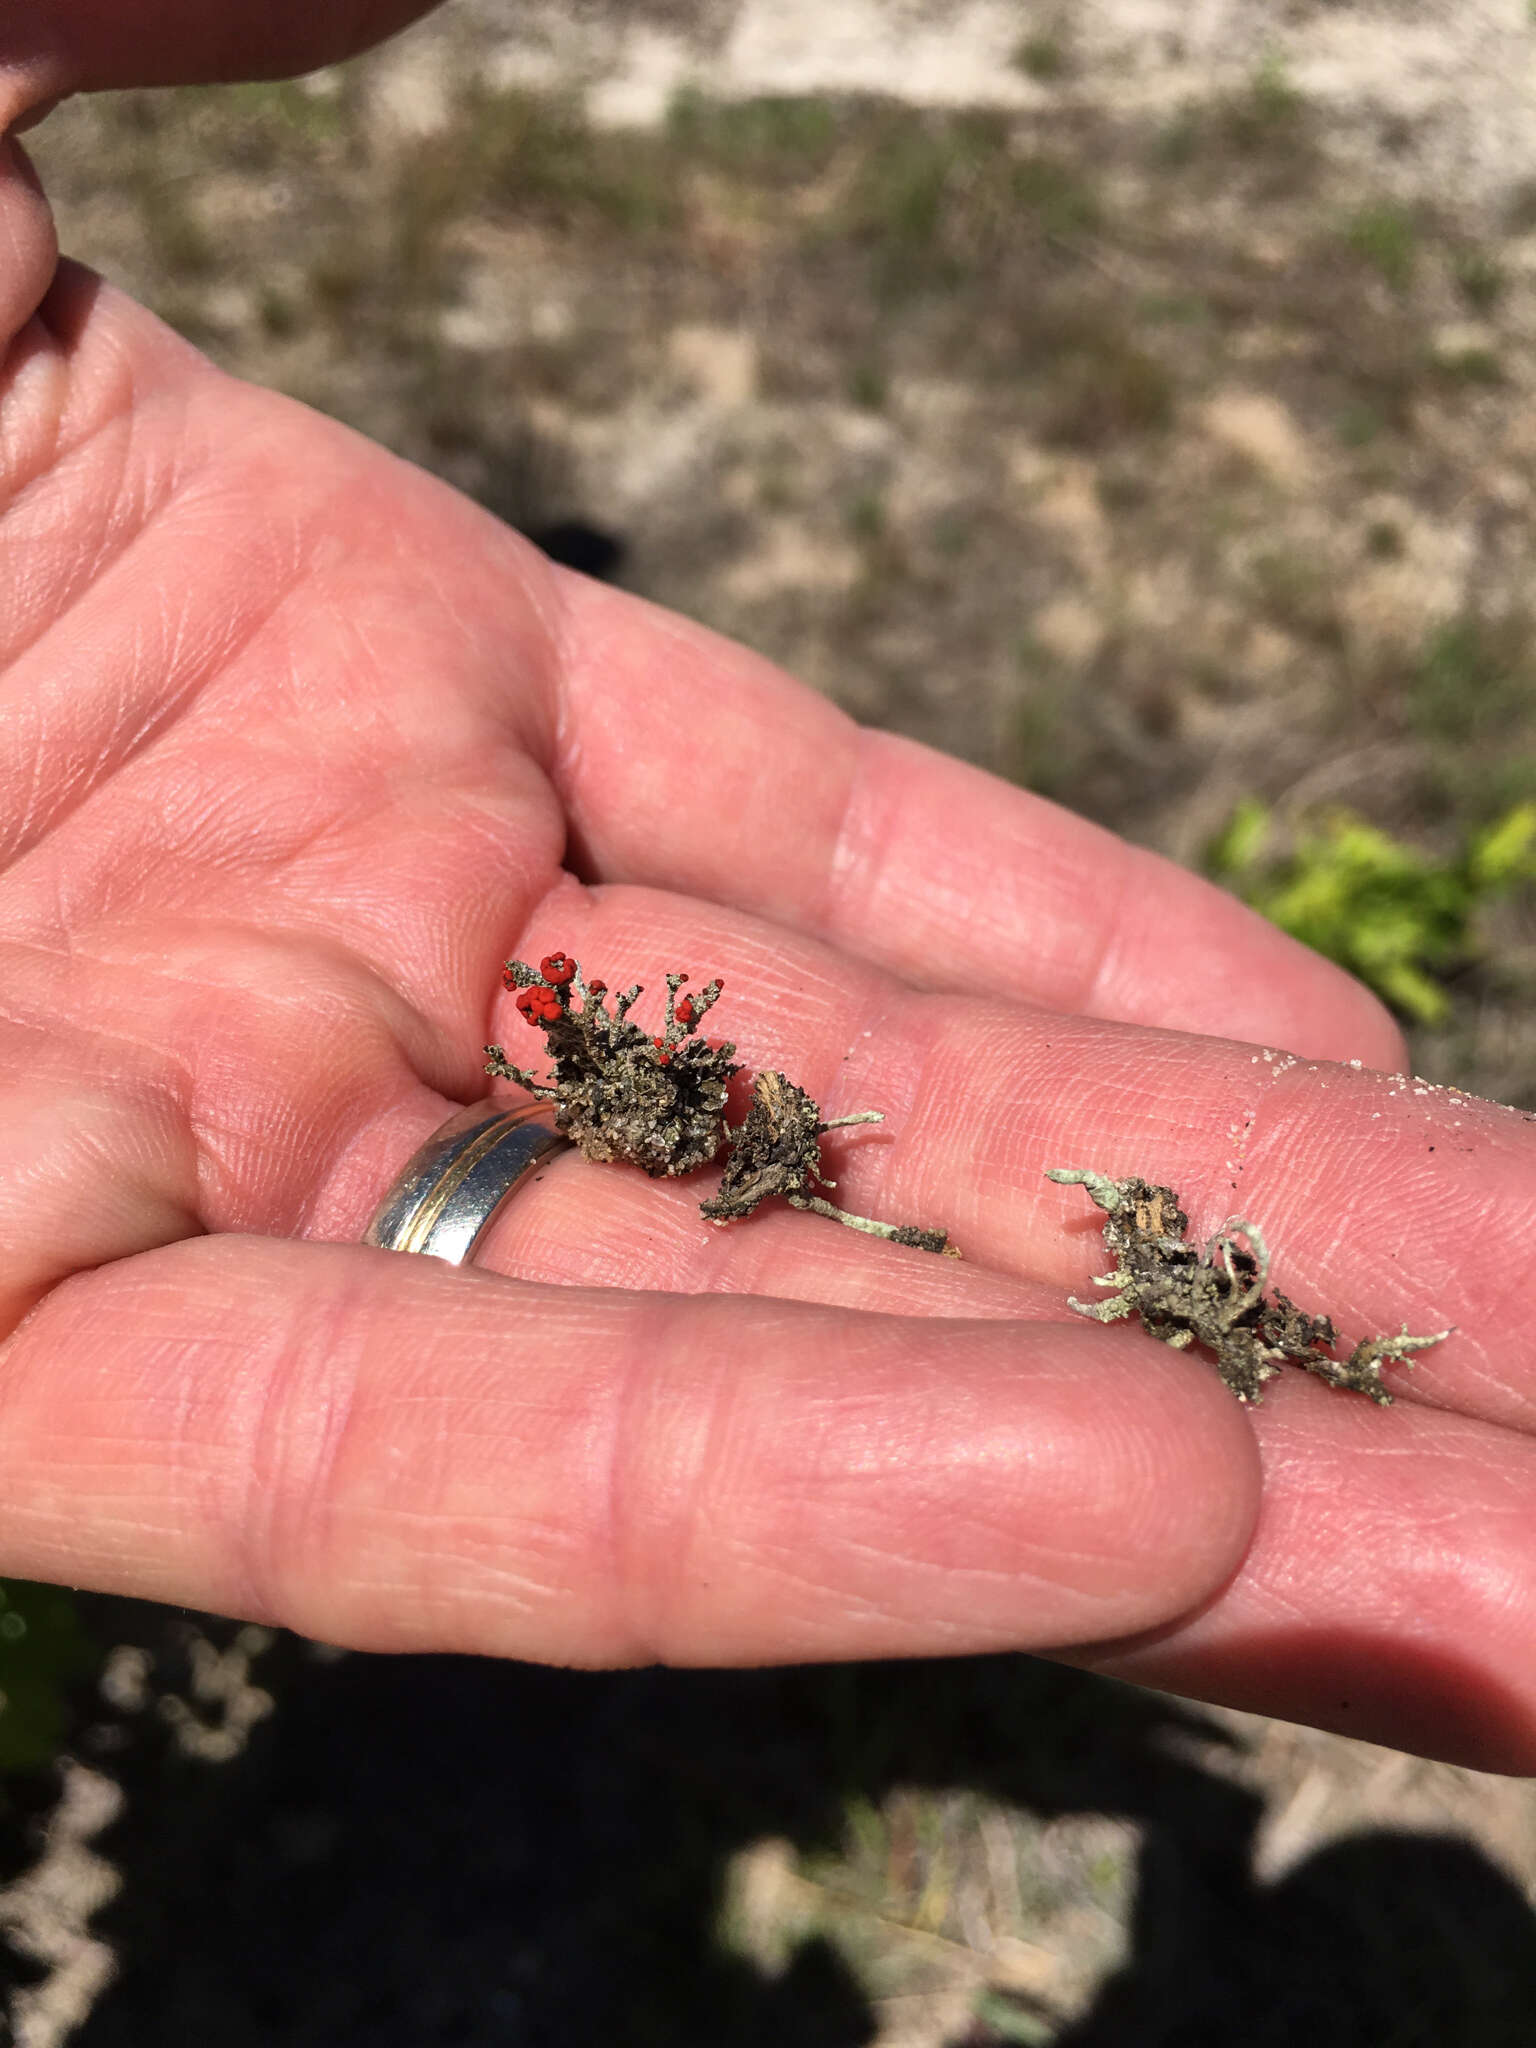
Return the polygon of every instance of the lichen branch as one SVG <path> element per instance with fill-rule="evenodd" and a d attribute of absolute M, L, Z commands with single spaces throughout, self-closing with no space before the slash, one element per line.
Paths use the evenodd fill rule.
<path fill-rule="evenodd" d="M 1451 1331 L 1416 1337 L 1403 1333 L 1361 1340 L 1345 1360 L 1336 1356 L 1337 1335 L 1329 1317 L 1308 1315 L 1278 1290 L 1267 1296 L 1271 1254 L 1260 1228 L 1244 1218 L 1230 1218 L 1201 1250 L 1187 1241 L 1188 1221 L 1173 1189 L 1131 1176 L 1117 1179 L 1087 1169 L 1050 1169 L 1046 1177 L 1063 1185 L 1081 1185 L 1105 1215 L 1103 1238 L 1116 1263 L 1113 1273 L 1095 1278 L 1096 1285 L 1112 1290 L 1111 1298 L 1090 1304 L 1068 1297 L 1071 1308 L 1104 1324 L 1137 1315 L 1146 1329 L 1176 1350 L 1200 1343 L 1213 1353 L 1222 1379 L 1241 1402 L 1260 1403 L 1262 1386 L 1286 1364 L 1300 1367 L 1334 1387 L 1363 1393 L 1381 1406 L 1394 1399 L 1381 1377 L 1384 1361 L 1413 1365 L 1413 1354 L 1442 1341 Z"/>
<path fill-rule="evenodd" d="M 726 1083 L 739 1070 L 731 1043 L 712 1045 L 698 1035 L 701 1022 L 723 993 L 719 978 L 685 995 L 686 973 L 669 972 L 662 1031 L 650 1037 L 628 1017 L 643 990 L 638 983 L 616 995 L 608 1010 L 606 982 L 584 979 L 578 963 L 564 952 L 545 956 L 536 968 L 516 959 L 505 962 L 503 980 L 526 1023 L 542 1032 L 553 1078 L 542 1082 L 495 1044 L 485 1046 L 487 1074 L 512 1081 L 555 1106 L 555 1122 L 591 1160 L 630 1162 L 655 1177 L 688 1174 L 729 1150 L 721 1188 L 700 1205 L 705 1218 L 720 1224 L 746 1217 L 771 1196 L 889 1241 L 956 1255 L 944 1232 L 859 1218 L 825 1200 L 818 1190 L 834 1186 L 821 1171 L 820 1142 L 829 1130 L 883 1121 L 882 1112 L 868 1110 L 825 1121 L 812 1098 L 777 1072 L 760 1072 L 744 1122 L 733 1129 L 726 1121 Z"/>

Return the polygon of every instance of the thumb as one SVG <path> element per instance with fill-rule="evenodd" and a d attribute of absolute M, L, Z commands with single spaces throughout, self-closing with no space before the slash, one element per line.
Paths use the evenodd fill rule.
<path fill-rule="evenodd" d="M 37 175 L 20 144 L 3 130 L 6 111 L 5 80 L 0 75 L 0 349 L 6 349 L 36 311 L 46 293 L 57 264 L 58 250 L 52 218 Z M 0 404 L 5 399 L 13 367 L 8 360 L 0 368 Z"/>
<path fill-rule="evenodd" d="M 308 0 L 72 0 L 32 0 L 20 9 L 0 2 L 0 348 L 8 349 L 41 306 L 58 264 L 57 236 L 39 181 L 14 134 L 41 119 L 58 100 L 77 91 L 224 80 L 299 72 L 352 55 L 429 11 L 433 0 L 332 0 L 318 7 Z M 4 382 L 9 384 L 19 365 L 6 362 Z"/>
<path fill-rule="evenodd" d="M 30 0 L 11 21 L 0 20 L 0 77 L 25 80 L 27 107 L 76 91 L 220 81 L 298 73 L 347 57 L 383 39 L 433 7 L 433 0 L 304 0 L 120 0 Z"/>

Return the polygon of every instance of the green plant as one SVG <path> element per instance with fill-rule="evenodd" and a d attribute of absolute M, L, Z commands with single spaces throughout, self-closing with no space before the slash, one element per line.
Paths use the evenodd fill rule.
<path fill-rule="evenodd" d="M 1429 638 L 1409 684 L 1406 702 L 1412 726 L 1428 740 L 1464 744 L 1506 739 L 1536 712 L 1536 663 L 1532 662 L 1530 622 L 1522 615 L 1493 620 L 1463 613 L 1440 624 Z"/>
<path fill-rule="evenodd" d="M 818 96 L 776 95 L 722 103 L 693 88 L 685 88 L 673 98 L 667 113 L 666 139 L 694 161 L 708 163 L 720 170 L 759 178 L 794 181 L 823 170 L 838 145 L 842 124 L 837 103 Z"/>
<path fill-rule="evenodd" d="M 510 89 L 469 93 L 451 130 L 400 153 L 392 208 L 397 242 L 408 255 L 421 243 L 431 249 L 453 222 L 479 209 L 494 209 L 564 227 L 603 228 L 634 236 L 675 225 L 679 216 L 676 169 L 648 135 L 631 130 L 594 131 L 575 96 L 545 95 Z"/>
<path fill-rule="evenodd" d="M 286 294 L 270 288 L 262 293 L 258 306 L 258 315 L 263 333 L 274 341 L 287 340 L 299 332 L 303 324 L 302 312 Z"/>
<path fill-rule="evenodd" d="M 344 136 L 356 113 L 351 93 L 338 74 L 332 74 L 337 80 L 336 92 L 321 92 L 292 81 L 251 81 L 210 88 L 193 88 L 185 94 L 185 102 L 228 131 L 238 124 L 247 127 L 255 138 L 268 146 L 273 135 L 309 142 L 332 142 Z"/>
<path fill-rule="evenodd" d="M 1039 431 L 1042 441 L 1090 451 L 1116 448 L 1130 437 L 1166 428 L 1173 418 L 1176 398 L 1175 378 L 1159 359 L 1140 346 L 1112 315 L 1099 322 L 1087 315 L 1043 324 L 1050 374 L 1045 386 Z"/>
<path fill-rule="evenodd" d="M 1503 267 L 1495 257 L 1477 247 L 1469 247 L 1458 253 L 1452 266 L 1458 288 L 1469 305 L 1479 313 L 1488 313 L 1497 305 L 1505 290 L 1506 278 Z"/>
<path fill-rule="evenodd" d="M 1227 139 L 1238 148 L 1252 150 L 1290 134 L 1301 121 L 1306 104 L 1292 82 L 1282 59 L 1272 51 L 1256 70 L 1245 91 L 1229 103 L 1226 109 L 1225 127 Z"/>
<path fill-rule="evenodd" d="M 1493 823 L 1469 835 L 1455 857 L 1438 861 L 1347 811 L 1337 811 L 1298 833 L 1288 855 L 1272 854 L 1273 819 L 1266 805 L 1253 798 L 1244 800 L 1207 852 L 1207 870 L 1285 930 L 1362 978 L 1403 1015 L 1424 1024 L 1440 1024 L 1450 1012 L 1442 976 L 1477 956 L 1476 918 L 1483 905 L 1520 883 L 1536 878 L 1536 802 L 1519 803 Z"/>
<path fill-rule="evenodd" d="M 1245 81 L 1231 91 L 1185 105 L 1156 135 L 1153 160 L 1166 169 L 1183 169 L 1201 162 L 1229 173 L 1233 158 L 1243 160 L 1270 191 L 1286 191 L 1314 158 L 1313 125 L 1306 100 L 1292 82 L 1282 59 L 1272 52 Z"/>
<path fill-rule="evenodd" d="M 1335 421 L 1335 430 L 1340 441 L 1346 448 L 1356 449 L 1368 446 L 1380 436 L 1387 424 L 1380 409 L 1367 400 L 1350 400 L 1341 410 Z"/>
<path fill-rule="evenodd" d="M 74 1597 L 63 1588 L 6 1579 L 0 1582 L 0 1776 L 35 1769 L 53 1759 L 68 1731 L 68 1688 L 93 1666 L 99 1653 L 82 1626 Z"/>
<path fill-rule="evenodd" d="M 863 160 L 852 200 L 854 232 L 872 241 L 891 261 L 909 261 L 926 255 L 937 241 L 948 202 L 958 181 L 963 156 L 946 127 L 911 126 L 881 139 Z"/>
<path fill-rule="evenodd" d="M 848 375 L 848 397 L 853 404 L 863 409 L 874 411 L 883 410 L 889 396 L 887 375 L 882 365 L 868 358 L 854 363 Z"/>
<path fill-rule="evenodd" d="M 1212 318 L 1211 304 L 1200 292 L 1170 290 L 1148 292 L 1139 299 L 1135 309 L 1137 316 L 1144 321 L 1180 326 L 1205 326 Z"/>
<path fill-rule="evenodd" d="M 1491 349 L 1475 346 L 1438 354 L 1434 357 L 1434 368 L 1445 380 L 1465 384 L 1495 386 L 1504 383 L 1504 370 L 1498 355 Z"/>
<path fill-rule="evenodd" d="M 1383 279 L 1393 291 L 1405 292 L 1412 280 L 1417 259 L 1419 231 L 1413 215 L 1395 203 L 1382 202 L 1359 209 L 1347 222 L 1344 230 L 1347 246 Z"/>
<path fill-rule="evenodd" d="M 1204 137 L 1203 125 L 1196 110 L 1187 106 L 1174 114 L 1156 133 L 1151 151 L 1152 161 L 1160 168 L 1170 170 L 1183 169 L 1193 162 L 1199 153 Z"/>
<path fill-rule="evenodd" d="M 1095 230 L 1101 223 L 1101 206 L 1091 183 L 1076 169 L 1047 156 L 1033 155 L 1021 159 L 1013 166 L 1010 181 L 1011 197 L 1033 214 L 1043 232 L 1059 237 Z"/>
<path fill-rule="evenodd" d="M 848 508 L 846 521 L 849 533 L 857 540 L 866 544 L 872 544 L 880 540 L 886 529 L 886 515 L 884 503 L 878 491 L 866 490 L 857 495 Z"/>
<path fill-rule="evenodd" d="M 1059 35 L 1037 32 L 1026 36 L 1017 47 L 1011 60 L 1015 68 L 1038 83 L 1046 83 L 1062 78 L 1069 69 L 1068 51 Z"/>
<path fill-rule="evenodd" d="M 1249 566 L 1249 579 L 1256 605 L 1283 630 L 1323 647 L 1337 648 L 1342 636 L 1338 607 L 1339 597 L 1335 569 L 1317 552 L 1283 544 L 1258 553 Z"/>
<path fill-rule="evenodd" d="M 1036 2048 L 1055 2039 L 1060 2029 L 1056 2019 L 1031 2010 L 1022 1994 L 989 1988 L 978 1995 L 973 2010 L 978 2026 L 986 2030 L 979 2038 L 1021 2044 L 1026 2048 Z"/>
<path fill-rule="evenodd" d="M 952 289 L 1012 233 L 1016 204 L 1037 205 L 1034 197 L 1009 191 L 1009 176 L 1013 167 L 1007 119 L 987 110 L 913 119 L 907 110 L 882 109 L 862 128 L 845 192 L 828 227 L 834 236 L 864 245 L 872 254 L 877 287 L 889 297 L 937 286 Z"/>
<path fill-rule="evenodd" d="M 201 279 L 211 276 L 219 266 L 216 248 L 197 215 L 195 190 L 185 181 L 147 158 L 131 172 L 128 184 L 136 200 L 144 235 L 163 274 L 172 279 Z"/>
<path fill-rule="evenodd" d="M 1406 551 L 1401 529 L 1395 522 L 1388 520 L 1376 520 L 1369 525 L 1366 537 L 1366 552 L 1372 559 L 1381 561 L 1400 560 Z"/>

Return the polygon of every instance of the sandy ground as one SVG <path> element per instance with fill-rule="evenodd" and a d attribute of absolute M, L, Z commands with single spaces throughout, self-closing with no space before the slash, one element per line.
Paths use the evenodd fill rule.
<path fill-rule="evenodd" d="M 725 99 L 768 94 L 870 92 L 929 106 L 991 106 L 1027 110 L 1060 105 L 1063 83 L 1027 77 L 1014 58 L 1030 33 L 1059 38 L 1095 106 L 1164 111 L 1248 77 L 1263 62 L 1283 66 L 1300 90 L 1329 113 L 1339 151 L 1399 189 L 1484 205 L 1502 198 L 1536 170 L 1536 65 L 1524 0 L 1442 0 L 1438 6 L 1390 0 L 1355 7 L 1305 0 L 1279 9 L 1269 0 L 919 0 L 644 0 L 574 6 L 515 0 L 468 0 L 397 45 L 399 109 L 418 123 L 441 118 L 449 102 L 432 79 L 431 52 L 472 43 L 488 77 L 498 83 L 581 88 L 593 120 L 613 124 L 654 124 L 685 85 Z M 1401 147 L 1402 123 L 1413 126 L 1412 150 Z"/>

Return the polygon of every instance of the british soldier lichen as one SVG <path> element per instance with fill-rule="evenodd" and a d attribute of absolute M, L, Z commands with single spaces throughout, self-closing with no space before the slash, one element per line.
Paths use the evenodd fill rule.
<path fill-rule="evenodd" d="M 562 951 L 543 957 L 536 969 L 515 958 L 504 963 L 503 983 L 518 992 L 515 1006 L 528 1024 L 542 1032 L 553 1071 L 546 1083 L 509 1059 L 500 1045 L 486 1045 L 486 1070 L 553 1104 L 556 1124 L 590 1160 L 634 1163 L 654 1178 L 688 1174 L 712 1162 L 728 1146 L 729 1156 L 720 1190 L 700 1206 L 709 1221 L 723 1223 L 745 1217 L 772 1196 L 870 1234 L 931 1251 L 952 1251 L 944 1232 L 881 1223 L 842 1211 L 815 1190 L 833 1185 L 820 1172 L 820 1139 L 829 1129 L 884 1120 L 878 1111 L 824 1121 L 813 1099 L 778 1072 L 760 1072 L 744 1122 L 733 1129 L 727 1121 L 727 1083 L 740 1069 L 730 1042 L 713 1045 L 698 1035 L 698 1027 L 723 990 L 717 978 L 695 994 L 678 996 L 687 975 L 668 973 L 665 1021 L 660 1036 L 648 1034 L 628 1017 L 643 988 L 634 984 L 606 1005 L 607 984 L 583 979 L 577 962 Z"/>
<path fill-rule="evenodd" d="M 1390 1360 L 1413 1365 L 1411 1354 L 1442 1341 L 1449 1331 L 1414 1338 L 1407 1333 L 1363 1339 L 1344 1360 L 1333 1355 L 1338 1339 L 1331 1319 L 1307 1314 L 1279 1292 L 1266 1296 L 1271 1255 L 1257 1226 L 1233 1217 L 1201 1249 L 1187 1240 L 1188 1221 L 1172 1188 L 1131 1176 L 1119 1180 L 1085 1169 L 1050 1169 L 1046 1177 L 1061 1184 L 1080 1185 L 1106 1214 L 1102 1234 L 1117 1263 L 1113 1273 L 1093 1279 L 1095 1285 L 1114 1292 L 1096 1304 L 1068 1298 L 1073 1310 L 1106 1323 L 1136 1314 L 1148 1331 L 1177 1350 L 1198 1342 L 1214 1353 L 1220 1377 L 1241 1402 L 1260 1403 L 1262 1385 L 1286 1364 L 1300 1367 L 1336 1387 L 1363 1393 L 1382 1406 L 1394 1399 L 1382 1380 L 1381 1365 Z"/>
<path fill-rule="evenodd" d="M 725 1142 L 726 1082 L 739 1070 L 732 1043 L 712 1045 L 697 1035 L 699 1023 L 721 994 L 722 983 L 713 980 L 696 995 L 677 999 L 686 974 L 668 974 L 666 1018 L 661 1036 L 646 1033 L 627 1016 L 643 989 L 635 984 L 606 1005 L 607 983 L 583 980 L 577 963 L 563 952 L 544 957 L 536 969 L 514 959 L 504 964 L 503 985 L 519 990 L 515 1006 L 528 1023 L 543 1032 L 554 1080 L 544 1084 L 507 1058 L 501 1046 L 487 1045 L 487 1073 L 512 1080 L 555 1107 L 555 1123 L 591 1160 L 631 1162 L 653 1177 L 687 1174 L 713 1161 Z"/>

